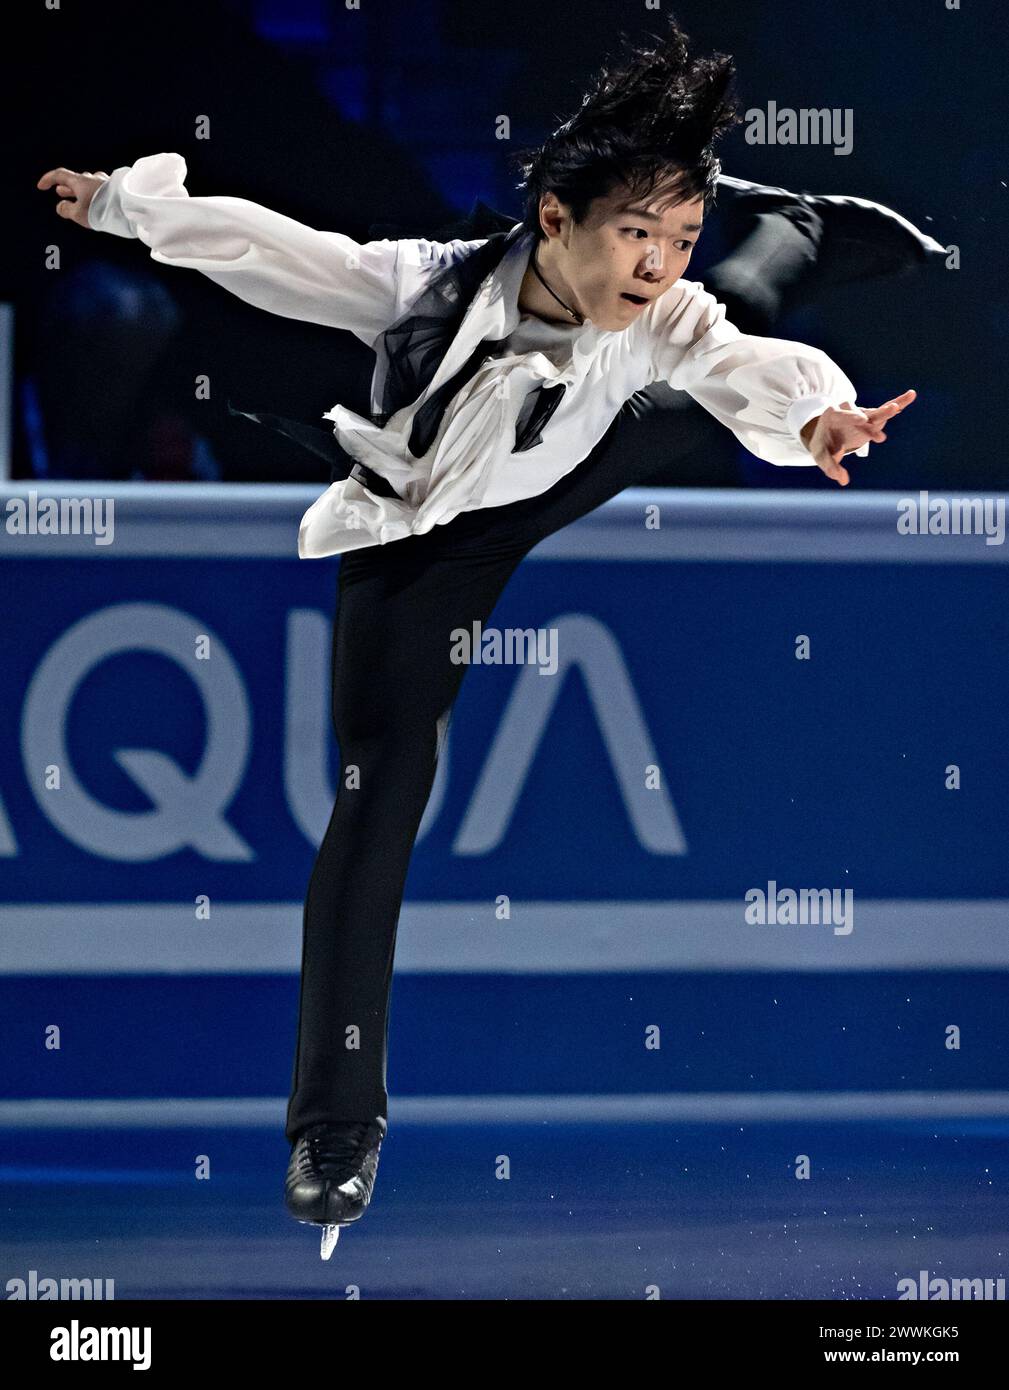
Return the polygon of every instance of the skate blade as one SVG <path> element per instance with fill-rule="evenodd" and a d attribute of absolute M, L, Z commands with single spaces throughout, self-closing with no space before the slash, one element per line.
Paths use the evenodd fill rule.
<path fill-rule="evenodd" d="M 339 1224 L 325 1224 L 322 1232 L 320 1254 L 322 1260 L 329 1260 L 338 1240 L 341 1227 Z"/>

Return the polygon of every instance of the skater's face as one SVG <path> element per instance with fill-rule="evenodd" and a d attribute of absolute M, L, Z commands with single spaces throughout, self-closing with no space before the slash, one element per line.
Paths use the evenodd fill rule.
<path fill-rule="evenodd" d="M 548 283 L 563 300 L 602 330 L 622 331 L 684 275 L 703 223 L 704 198 L 674 205 L 632 198 L 624 187 L 592 202 L 584 223 L 575 224 L 568 208 L 548 193 L 541 202 L 541 222 L 548 236 L 538 244 L 537 263 Z M 556 313 L 560 308 L 539 284 L 548 302 Z"/>

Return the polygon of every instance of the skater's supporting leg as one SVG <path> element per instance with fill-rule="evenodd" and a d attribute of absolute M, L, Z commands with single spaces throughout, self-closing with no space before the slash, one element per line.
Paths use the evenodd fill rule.
<path fill-rule="evenodd" d="M 313 1123 L 387 1116 L 386 1049 L 393 954 L 403 886 L 415 837 L 430 792 L 449 712 L 467 667 L 451 662 L 451 630 L 487 619 L 497 597 L 525 550 L 503 539 L 484 548 L 451 547 L 442 527 L 432 533 L 343 555 L 332 655 L 333 722 L 340 751 L 340 777 L 335 804 L 311 875 L 304 912 L 299 1030 L 286 1132 L 290 1141 Z"/>

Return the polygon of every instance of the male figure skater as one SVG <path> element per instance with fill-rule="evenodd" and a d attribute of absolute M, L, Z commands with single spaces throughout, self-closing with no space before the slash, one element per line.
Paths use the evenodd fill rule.
<path fill-rule="evenodd" d="M 667 34 L 601 71 L 576 115 L 521 161 L 527 208 L 522 222 L 481 239 L 353 241 L 339 233 L 316 231 L 240 198 L 187 196 L 180 155 L 152 155 L 107 176 L 52 169 L 38 181 L 59 194 L 58 213 L 85 226 L 141 239 L 158 261 L 197 269 L 242 298 L 272 312 L 351 330 L 377 352 L 370 419 L 333 407 L 334 482 L 301 521 L 300 556 L 342 555 L 332 647 L 332 715 L 343 767 L 357 773 L 339 791 L 311 876 L 305 903 L 299 1025 L 286 1135 L 292 1146 L 286 1181 L 286 1205 L 296 1219 L 325 1225 L 324 1245 L 369 1205 L 387 1122 L 386 1055 L 393 955 L 404 880 L 464 667 L 452 661 L 450 632 L 486 621 L 517 563 L 542 539 L 628 487 L 645 483 L 694 448 L 692 416 L 712 414 L 757 456 L 773 464 L 817 466 L 843 486 L 850 480 L 842 458 L 886 439 L 885 424 L 915 398 L 911 390 L 876 408 L 859 408 L 849 378 L 819 349 L 751 332 L 770 323 L 781 303 L 828 284 L 905 270 L 943 251 L 894 212 L 856 199 L 812 197 L 721 178 L 713 143 L 738 119 L 731 99 L 732 58 L 691 56 L 686 37 L 672 19 Z M 728 196 L 739 244 L 707 279 L 722 297 L 683 277 L 717 189 Z M 689 392 L 698 410 L 669 409 L 677 391 Z M 751 331 L 744 333 L 725 316 L 727 303 Z"/>

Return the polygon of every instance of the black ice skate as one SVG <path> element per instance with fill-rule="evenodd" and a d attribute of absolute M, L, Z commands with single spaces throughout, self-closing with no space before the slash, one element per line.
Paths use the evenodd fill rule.
<path fill-rule="evenodd" d="M 387 1121 L 381 1115 L 371 1120 L 315 1124 L 302 1131 L 293 1144 L 285 1181 L 285 1206 L 299 1222 L 322 1225 L 321 1258 L 329 1259 L 338 1238 L 340 1228 L 357 1220 L 363 1215 L 370 1201 L 376 1176 L 381 1145 L 387 1132 Z"/>
<path fill-rule="evenodd" d="M 795 193 L 783 188 L 761 185 L 723 175 L 718 179 L 717 204 L 725 216 L 728 235 L 733 245 L 752 228 L 755 217 L 767 214 L 783 215 L 808 232 L 817 249 L 814 263 L 803 273 L 795 289 L 807 296 L 840 284 L 908 273 L 918 266 L 945 261 L 947 248 L 892 209 L 873 201 L 851 196 Z"/>

